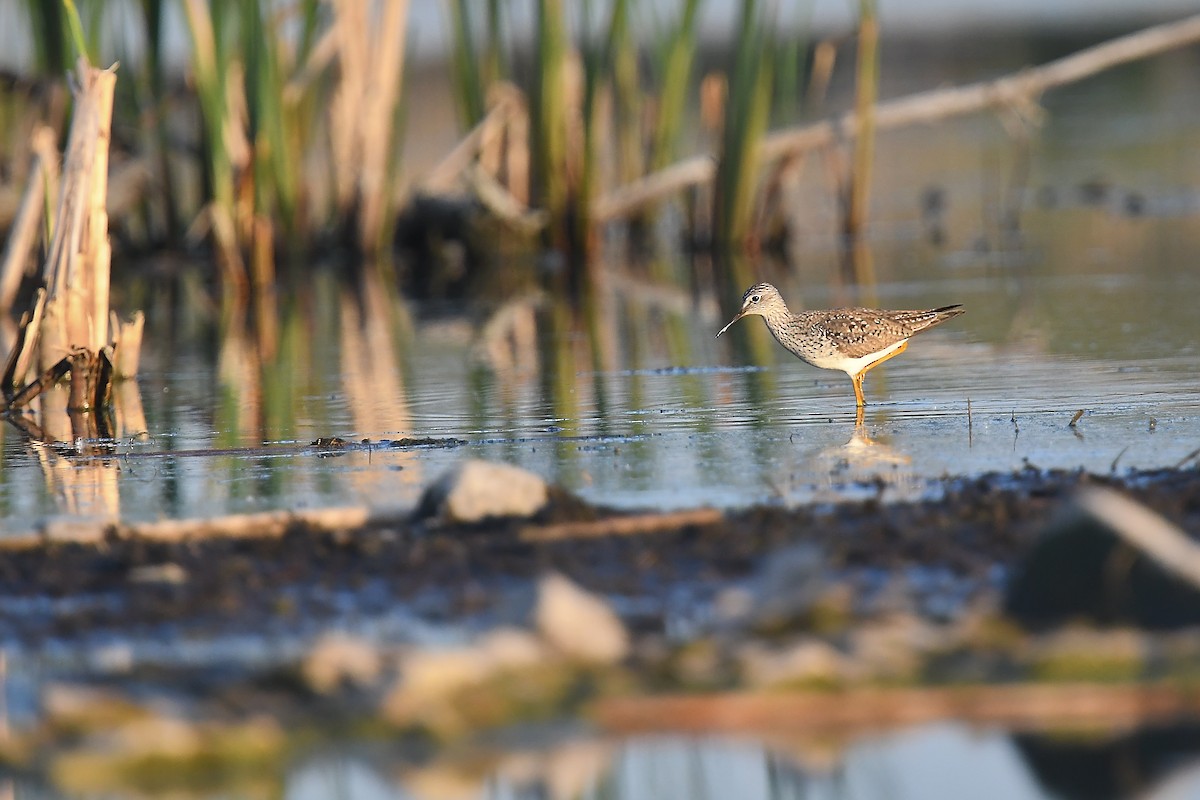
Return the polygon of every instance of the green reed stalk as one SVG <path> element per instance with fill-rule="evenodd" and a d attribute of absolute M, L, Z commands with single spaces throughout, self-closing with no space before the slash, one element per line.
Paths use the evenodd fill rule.
<path fill-rule="evenodd" d="M 846 221 L 846 235 L 852 239 L 861 235 L 867 219 L 874 151 L 875 129 L 875 116 L 874 111 L 878 96 L 879 66 L 879 27 L 875 0 L 860 0 L 860 17 L 858 34 L 855 115 L 857 122 L 848 217 Z"/>
<path fill-rule="evenodd" d="M 570 189 L 567 161 L 568 106 L 565 91 L 567 39 L 562 0 L 538 0 L 537 9 L 534 85 L 531 101 L 532 200 L 550 214 L 549 233 L 555 244 L 563 250 L 570 249 L 565 225 Z"/>
<path fill-rule="evenodd" d="M 461 125 L 465 129 L 470 129 L 482 119 L 486 110 L 483 68 L 476 47 L 473 21 L 471 17 L 471 8 L 476 4 L 470 0 L 451 0 L 450 7 L 453 38 L 451 61 L 455 98 L 458 104 Z"/>
<path fill-rule="evenodd" d="M 759 12 L 755 0 L 743 0 L 741 18 L 725 110 L 721 155 L 718 166 L 714 199 L 714 235 L 719 245 L 728 245 L 743 241 L 751 230 L 757 174 L 757 149 L 768 126 L 773 73 L 764 65 L 770 64 L 772 40 L 767 31 L 767 26 Z"/>
<path fill-rule="evenodd" d="M 243 302 L 246 296 L 247 280 L 240 252 L 236 226 L 234 164 L 226 142 L 226 129 L 238 122 L 231 118 L 231 105 L 228 95 L 228 70 L 231 55 L 224 43 L 225 22 L 230 11 L 231 0 L 184 0 L 185 17 L 192 45 L 191 61 L 193 77 L 201 110 L 203 169 L 205 195 L 209 201 L 209 217 L 218 253 L 218 263 L 222 271 L 222 287 L 228 299 Z"/>
<path fill-rule="evenodd" d="M 643 104 L 640 80 L 638 44 L 632 32 L 630 4 L 627 0 L 616 0 L 613 5 L 613 12 L 609 35 L 607 68 L 611 75 L 614 97 L 614 124 L 617 148 L 616 152 L 617 178 L 622 184 L 644 175 L 644 156 L 642 142 L 642 112 Z"/>
<path fill-rule="evenodd" d="M 486 44 L 482 62 L 483 68 L 483 80 L 485 87 L 503 79 L 506 73 L 503 56 L 503 30 L 502 5 L 501 0 L 488 0 L 485 30 L 486 36 Z"/>
<path fill-rule="evenodd" d="M 697 44 L 696 31 L 696 20 L 700 0 L 685 0 L 685 5 L 669 38 L 662 64 L 661 90 L 657 120 L 654 132 L 649 167 L 651 172 L 663 169 L 675 158 L 684 114 L 686 110 L 687 97 Z"/>
<path fill-rule="evenodd" d="M 294 233 L 297 223 L 296 216 L 299 154 L 288 145 L 297 138 L 285 130 L 288 123 L 283 106 L 284 82 L 280 60 L 284 46 L 280 32 L 270 21 L 271 3 L 264 2 L 242 2 L 242 13 L 240 50 L 245 62 L 246 97 L 248 114 L 248 135 L 254 149 L 253 165 L 255 189 L 255 209 L 258 214 L 273 217 L 277 211 L 287 231 Z"/>
<path fill-rule="evenodd" d="M 70 40 L 74 47 L 77 57 L 82 57 L 90 64 L 95 64 L 96 60 L 93 56 L 93 48 L 89 47 L 78 11 L 73 0 L 61 0 L 65 13 L 65 20 Z"/>

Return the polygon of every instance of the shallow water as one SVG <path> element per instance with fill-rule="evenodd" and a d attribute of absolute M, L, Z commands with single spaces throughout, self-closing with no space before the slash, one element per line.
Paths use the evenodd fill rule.
<path fill-rule="evenodd" d="M 1044 97 L 1047 116 L 1042 128 L 1007 128 L 988 114 L 880 137 L 868 248 L 877 282 L 860 292 L 839 287 L 836 206 L 816 157 L 800 164 L 791 193 L 792 264 L 761 260 L 740 265 L 746 277 L 774 279 L 794 308 L 857 303 L 916 308 L 961 301 L 968 313 L 914 340 L 907 353 L 868 375 L 865 425 L 857 428 L 848 378 L 802 364 L 778 347 L 753 317 L 713 338 L 735 308 L 739 289 L 680 288 L 698 266 L 676 251 L 649 265 L 610 261 L 597 296 L 592 334 L 555 322 L 561 302 L 545 298 L 523 312 L 535 343 L 480 342 L 489 305 L 469 304 L 450 315 L 416 307 L 411 320 L 384 320 L 386 300 L 355 308 L 331 279 L 318 277 L 307 312 L 284 320 L 278 353 L 260 371 L 248 349 L 156 295 L 148 296 L 149 331 L 140 379 L 119 398 L 118 411 L 132 421 L 107 457 L 80 459 L 28 447 L 12 427 L 0 427 L 0 530 L 20 531 L 81 516 L 145 519 L 357 503 L 411 506 L 431 479 L 465 456 L 516 462 L 593 501 L 624 507 L 740 506 L 763 502 L 799 503 L 876 495 L 895 500 L 937 492 L 937 478 L 1034 467 L 1108 471 L 1184 464 L 1200 445 L 1200 269 L 1200 155 L 1200 108 L 1194 103 L 1196 54 L 1184 51 L 1102 74 Z M 411 436 L 464 439 L 457 448 L 371 448 L 322 459 L 299 445 L 330 436 L 377 441 Z M 973 81 L 1008 68 L 986 59 L 945 65 L 941 80 Z M 909 91 L 935 78 L 898 70 L 884 73 Z"/>

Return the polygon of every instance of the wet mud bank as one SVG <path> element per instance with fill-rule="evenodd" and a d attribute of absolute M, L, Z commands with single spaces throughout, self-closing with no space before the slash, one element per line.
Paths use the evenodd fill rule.
<path fill-rule="evenodd" d="M 944 622 L 968 612 L 976 601 L 995 603 L 1028 553 L 1048 530 L 1076 528 L 1073 498 L 1083 487 L 1113 488 L 1190 532 L 1200 530 L 1200 470 L 1181 469 L 1099 476 L 1077 472 L 1027 471 L 948 481 L 937 499 L 909 503 L 849 502 L 817 506 L 652 514 L 607 511 L 550 487 L 544 507 L 531 516 L 458 523 L 426 515 L 399 516 L 352 529 L 313 529 L 299 520 L 260 533 L 240 529 L 236 535 L 181 534 L 159 541 L 111 525 L 95 541 L 58 541 L 51 538 L 0 541 L 0 606 L 9 609 L 0 620 L 0 636 L 11 648 L 38 647 L 38 642 L 142 631 L 229 633 L 317 629 L 351 616 L 367 618 L 402 608 L 425 623 L 485 626 L 502 620 L 506 596 L 548 573 L 560 573 L 611 602 L 632 630 L 670 634 L 672 624 L 705 627 L 726 590 L 755 590 L 781 561 L 792 562 L 799 582 L 828 589 L 853 584 L 855 597 L 843 609 L 849 620 L 902 611 Z"/>
<path fill-rule="evenodd" d="M 839 734 L 950 718 L 1028 730 L 1064 726 L 1111 730 L 1200 719 L 1193 667 L 1200 659 L 1200 593 L 1157 553 L 1128 544 L 1087 498 L 1119 497 L 1174 530 L 1200 531 L 1200 472 L 1189 468 L 1109 476 L 1029 471 L 946 482 L 937 498 L 916 503 L 851 502 L 815 507 L 650 513 L 610 512 L 501 468 L 504 491 L 487 501 L 518 505 L 521 485 L 541 501 L 531 515 L 455 522 L 486 507 L 457 498 L 452 481 L 411 516 L 378 516 L 362 526 L 294 522 L 257 533 L 151 536 L 114 525 L 93 541 L 9 540 L 0 559 L 0 629 L 7 669 L 12 730 L 0 744 L 0 764 L 87 785 L 137 783 L 146 764 L 231 763 L 271 771 L 314 742 L 383 735 L 418 761 L 445 747 L 501 731 L 562 724 L 615 734 L 662 730 Z"/>

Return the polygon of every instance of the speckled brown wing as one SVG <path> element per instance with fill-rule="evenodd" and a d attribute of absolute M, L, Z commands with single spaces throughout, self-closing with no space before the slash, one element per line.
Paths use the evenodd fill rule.
<path fill-rule="evenodd" d="M 816 312 L 819 318 L 814 322 L 844 356 L 857 358 L 878 352 L 963 312 L 961 306 L 949 306 L 943 308 L 924 310 L 884 310 L 857 308 L 839 309 L 823 312 Z"/>
<path fill-rule="evenodd" d="M 854 308 L 856 309 L 838 309 L 820 313 L 814 324 L 844 357 L 857 358 L 879 352 L 912 335 L 914 331 L 910 326 L 892 316 L 893 312 Z"/>

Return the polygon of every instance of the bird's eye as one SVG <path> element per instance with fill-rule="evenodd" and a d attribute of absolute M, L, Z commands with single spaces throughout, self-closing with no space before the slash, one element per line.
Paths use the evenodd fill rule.
<path fill-rule="evenodd" d="M 760 295 L 754 295 L 750 298 L 752 303 L 759 303 L 761 298 Z"/>

